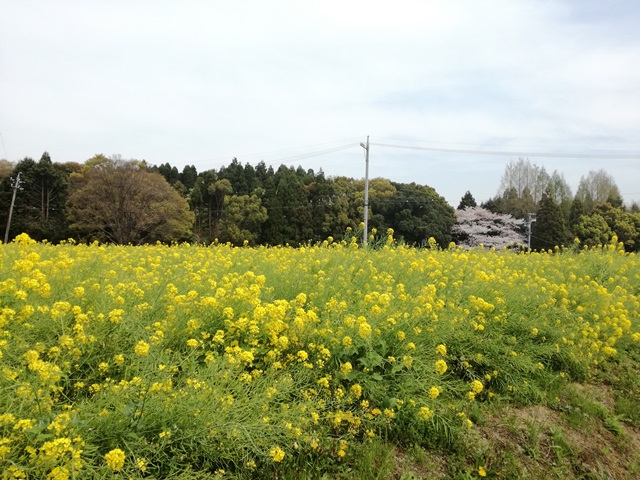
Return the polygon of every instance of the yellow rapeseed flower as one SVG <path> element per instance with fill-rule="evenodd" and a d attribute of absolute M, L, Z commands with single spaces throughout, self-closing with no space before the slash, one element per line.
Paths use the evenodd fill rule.
<path fill-rule="evenodd" d="M 115 472 L 119 472 L 123 468 L 125 459 L 125 453 L 121 449 L 117 448 L 107 453 L 104 457 L 106 461 L 108 467 Z"/>
<path fill-rule="evenodd" d="M 362 388 L 359 384 L 355 384 L 350 387 L 350 391 L 356 398 L 360 398 L 360 397 L 362 394 Z"/>
<path fill-rule="evenodd" d="M 445 361 L 443 360 L 438 360 L 435 362 L 435 366 L 436 372 L 440 374 L 440 375 L 444 374 L 447 370 L 447 365 Z"/>
<path fill-rule="evenodd" d="M 365 339 L 371 336 L 372 330 L 370 324 L 365 321 L 359 323 L 358 328 L 358 333 L 361 338 Z"/>
<path fill-rule="evenodd" d="M 430 419 L 434 416 L 434 412 L 428 407 L 425 406 L 421 407 L 418 413 L 418 415 L 421 419 L 425 421 Z"/>
<path fill-rule="evenodd" d="M 147 342 L 140 340 L 136 345 L 134 350 L 136 355 L 143 356 L 145 356 L 149 354 L 150 345 Z"/>
<path fill-rule="evenodd" d="M 282 461 L 283 460 L 285 456 L 285 452 L 279 446 L 275 446 L 270 449 L 270 456 L 272 457 L 273 461 L 278 463 Z"/>
<path fill-rule="evenodd" d="M 478 394 L 482 391 L 484 387 L 483 383 L 478 380 L 473 380 L 471 383 L 471 390 L 474 394 Z"/>

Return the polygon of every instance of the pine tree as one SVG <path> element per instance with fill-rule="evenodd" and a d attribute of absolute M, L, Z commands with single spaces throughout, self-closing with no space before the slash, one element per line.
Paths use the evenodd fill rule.
<path fill-rule="evenodd" d="M 568 235 L 563 213 L 561 208 L 550 193 L 549 188 L 543 194 L 538 207 L 536 222 L 533 224 L 531 246 L 535 249 L 547 249 L 562 245 L 567 241 Z"/>
<path fill-rule="evenodd" d="M 587 209 L 584 204 L 582 200 L 576 196 L 572 203 L 569 215 L 569 228 L 574 235 L 576 235 L 576 227 L 580 222 L 580 216 L 588 214 Z"/>
<path fill-rule="evenodd" d="M 461 199 L 460 203 L 458 206 L 458 210 L 462 210 L 466 208 L 473 208 L 477 207 L 477 205 L 476 201 L 470 191 L 467 191 Z"/>

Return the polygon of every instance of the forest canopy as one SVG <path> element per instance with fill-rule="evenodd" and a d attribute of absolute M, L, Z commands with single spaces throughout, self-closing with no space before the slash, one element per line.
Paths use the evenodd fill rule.
<path fill-rule="evenodd" d="M 144 161 L 97 155 L 83 163 L 54 163 L 46 151 L 38 162 L 27 157 L 16 164 L 0 162 L 0 205 L 0 225 L 7 225 L 11 196 L 17 193 L 8 239 L 25 232 L 35 239 L 56 242 L 70 238 L 80 241 L 96 240 L 119 244 L 161 242 L 229 243 L 233 245 L 301 245 L 355 234 L 363 221 L 365 180 L 340 176 L 328 177 L 323 172 L 283 165 L 276 168 L 261 162 L 256 165 L 242 164 L 235 158 L 220 168 L 198 172 L 194 165 L 186 165 L 181 170 L 170 164 L 150 165 Z M 443 248 L 452 241 L 467 247 L 480 245 L 500 247 L 519 245 L 526 240 L 527 217 L 536 218 L 531 227 L 531 248 L 548 249 L 563 245 L 574 245 L 574 239 L 587 246 L 606 243 L 616 237 L 629 252 L 640 249 L 640 209 L 636 203 L 626 207 L 614 179 L 605 170 L 591 171 L 582 177 L 574 196 L 561 171 L 549 172 L 524 158 L 507 164 L 496 196 L 480 204 L 467 189 L 456 211 L 431 186 L 393 182 L 382 177 L 369 180 L 369 230 L 373 242 L 391 228 L 397 240 L 416 246 L 426 245 L 431 237 Z M 21 176 L 20 188 L 14 189 L 18 172 Z"/>

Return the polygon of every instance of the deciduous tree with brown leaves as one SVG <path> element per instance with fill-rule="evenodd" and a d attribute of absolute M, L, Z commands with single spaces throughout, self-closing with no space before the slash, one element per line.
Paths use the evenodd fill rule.
<path fill-rule="evenodd" d="M 133 160 L 124 160 L 118 156 L 108 158 L 102 155 L 98 155 L 86 162 L 80 173 L 72 173 L 67 212 L 73 228 L 83 233 L 87 239 L 95 239 L 122 244 L 139 244 L 158 241 L 177 241 L 186 239 L 190 236 L 194 218 L 185 199 L 159 174 L 148 171 L 145 163 Z"/>

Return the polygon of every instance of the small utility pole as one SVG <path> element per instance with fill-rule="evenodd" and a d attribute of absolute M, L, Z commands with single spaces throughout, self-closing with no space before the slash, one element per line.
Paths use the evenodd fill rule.
<path fill-rule="evenodd" d="M 532 213 L 528 213 L 527 226 L 527 248 L 530 253 L 531 249 L 531 231 L 532 223 L 536 221 L 536 214 Z"/>
<path fill-rule="evenodd" d="M 365 170 L 365 181 L 364 204 L 364 219 L 363 242 L 363 246 L 367 247 L 366 246 L 368 241 L 368 210 L 369 204 L 368 200 L 369 186 L 369 136 L 367 136 L 366 144 L 360 142 L 360 146 L 365 149 L 365 161 L 366 165 Z"/>
<path fill-rule="evenodd" d="M 20 186 L 20 178 L 21 172 L 18 173 L 13 186 L 14 188 L 7 224 L 5 232 L 4 241 L 5 245 L 8 243 L 8 239 L 13 210 L 17 191 Z"/>

